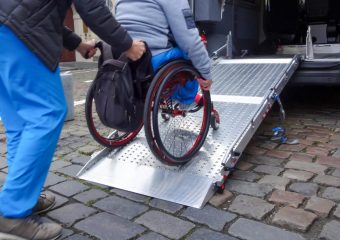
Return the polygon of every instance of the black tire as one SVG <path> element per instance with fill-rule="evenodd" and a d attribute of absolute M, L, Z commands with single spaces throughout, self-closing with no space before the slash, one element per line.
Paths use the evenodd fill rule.
<path fill-rule="evenodd" d="M 184 164 L 191 160 L 194 155 L 198 152 L 204 143 L 210 127 L 211 112 L 212 106 L 209 91 L 202 91 L 202 93 L 204 100 L 203 106 L 194 107 L 195 111 L 183 111 L 179 118 L 184 119 L 196 118 L 196 115 L 202 115 L 202 119 L 197 117 L 198 121 L 194 122 L 198 124 L 198 127 L 192 127 L 197 130 L 197 134 L 189 131 L 192 129 L 183 129 L 188 124 L 175 124 L 171 125 L 171 121 L 179 115 L 170 115 L 170 119 L 166 122 L 162 117 L 163 111 L 160 106 L 165 103 L 163 101 L 167 88 L 176 82 L 176 78 L 173 77 L 179 73 L 188 75 L 189 77 L 183 81 L 188 81 L 195 76 L 199 76 L 199 74 L 192 65 L 192 64 L 184 60 L 178 60 L 169 63 L 160 69 L 154 78 L 147 94 L 144 112 L 144 127 L 147 141 L 151 150 L 158 159 L 167 164 L 172 165 L 179 165 Z M 168 136 L 162 136 L 163 133 L 160 131 L 160 127 L 163 123 L 169 126 L 178 127 L 177 131 L 171 131 L 172 136 L 174 136 L 173 144 L 177 144 L 176 138 L 179 132 L 183 134 L 178 137 L 183 137 L 184 148 L 184 152 L 179 154 L 174 150 L 168 149 L 166 140 Z M 185 138 L 189 135 L 191 135 L 189 140 L 194 144 L 186 150 L 188 141 Z M 165 133 L 169 134 L 170 130 Z"/>
<path fill-rule="evenodd" d="M 139 128 L 132 132 L 123 132 L 104 126 L 100 121 L 95 110 L 94 94 L 95 88 L 95 81 L 93 81 L 87 93 L 85 105 L 85 115 L 88 129 L 90 133 L 94 139 L 96 141 L 100 144 L 105 147 L 111 148 L 115 148 L 123 146 L 130 142 L 140 131 L 143 125 L 142 122 Z"/>

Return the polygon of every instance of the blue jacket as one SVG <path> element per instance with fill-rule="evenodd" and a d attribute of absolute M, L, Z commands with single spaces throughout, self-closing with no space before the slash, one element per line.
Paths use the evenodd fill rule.
<path fill-rule="evenodd" d="M 116 4 L 116 18 L 134 39 L 139 39 L 148 43 L 153 55 L 164 52 L 177 45 L 189 58 L 195 67 L 202 75 L 206 79 L 211 79 L 211 62 L 206 49 L 202 42 L 195 24 L 189 4 L 187 0 L 118 0 Z"/>

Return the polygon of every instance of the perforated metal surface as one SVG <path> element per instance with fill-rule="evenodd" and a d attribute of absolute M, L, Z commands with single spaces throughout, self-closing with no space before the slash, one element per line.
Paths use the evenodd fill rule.
<path fill-rule="evenodd" d="M 204 145 L 198 154 L 188 164 L 178 167 L 164 165 L 153 156 L 144 137 L 144 131 L 140 133 L 136 139 L 126 146 L 109 154 L 106 159 L 100 158 L 91 160 L 99 163 L 86 165 L 78 175 L 83 179 L 139 193 L 195 207 L 200 207 L 212 191 L 212 186 L 216 181 L 221 180 L 221 164 L 229 160 L 230 154 L 236 144 L 240 144 L 245 133 L 258 114 L 265 106 L 267 100 L 275 87 L 286 78 L 287 72 L 293 68 L 292 59 L 279 61 L 261 60 L 256 61 L 236 61 L 235 63 L 223 61 L 216 64 L 213 69 L 213 75 L 214 83 L 212 93 L 219 95 L 215 99 L 221 102 L 213 102 L 221 117 L 221 124 L 218 131 L 210 131 Z M 197 127 L 198 123 L 193 118 L 190 128 Z M 180 180 L 174 192 L 174 183 Z M 138 180 L 138 188 L 134 181 Z M 185 196 L 178 194 L 185 192 Z M 122 182 L 122 173 L 125 177 Z"/>

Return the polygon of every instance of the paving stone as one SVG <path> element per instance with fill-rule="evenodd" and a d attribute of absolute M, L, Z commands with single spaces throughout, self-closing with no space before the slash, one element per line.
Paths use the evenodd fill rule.
<path fill-rule="evenodd" d="M 150 201 L 150 206 L 157 208 L 170 213 L 175 213 L 179 211 L 179 210 L 183 208 L 183 205 L 182 205 L 175 203 L 158 199 L 152 199 L 154 200 Z"/>
<path fill-rule="evenodd" d="M 285 190 L 287 185 L 291 182 L 290 181 L 288 178 L 278 177 L 279 176 L 266 175 L 257 183 L 262 184 L 267 184 L 271 186 L 276 189 L 283 190 Z"/>
<path fill-rule="evenodd" d="M 286 164 L 285 168 L 289 168 L 293 169 L 306 171 L 318 174 L 324 174 L 328 167 L 320 165 L 321 164 L 312 163 L 297 161 L 290 161 Z"/>
<path fill-rule="evenodd" d="M 70 160 L 71 162 L 75 164 L 79 164 L 83 166 L 90 160 L 90 157 L 88 156 L 83 155 L 79 156 L 79 154 L 77 154 L 78 156 L 71 159 Z"/>
<path fill-rule="evenodd" d="M 271 175 L 278 175 L 285 169 L 278 167 L 266 165 L 261 165 L 257 167 L 253 170 L 256 172 L 263 173 Z"/>
<path fill-rule="evenodd" d="M 137 202 L 144 203 L 148 201 L 149 201 L 150 197 L 149 197 L 142 195 L 131 192 L 130 192 L 123 190 L 117 189 L 113 189 L 110 191 L 118 195 L 129 199 Z"/>
<path fill-rule="evenodd" d="M 82 166 L 76 165 L 72 165 L 62 168 L 58 169 L 57 172 L 61 173 L 68 176 L 75 177 L 76 177 L 77 173 L 81 170 Z"/>
<path fill-rule="evenodd" d="M 102 191 L 95 189 L 91 189 L 88 191 L 86 191 L 76 195 L 73 198 L 77 200 L 86 204 L 108 196 L 108 194 Z"/>
<path fill-rule="evenodd" d="M 268 156 L 282 159 L 286 159 L 290 157 L 292 153 L 290 152 L 283 151 L 277 150 L 271 150 L 267 152 L 266 155 Z"/>
<path fill-rule="evenodd" d="M 49 191 L 45 191 L 49 194 L 53 194 L 55 196 L 56 202 L 52 209 L 54 209 L 58 208 L 63 205 L 69 201 L 70 200 L 66 198 L 59 195 L 60 194 L 53 193 Z"/>
<path fill-rule="evenodd" d="M 0 172 L 0 186 L 2 186 L 4 184 L 7 174 L 6 174 L 2 172 Z"/>
<path fill-rule="evenodd" d="M 232 235 L 239 238 L 247 240 L 274 240 L 272 239 L 279 240 L 305 240 L 302 236 L 296 233 L 290 232 L 286 230 L 255 221 L 241 218 L 234 223 L 230 227 L 228 232 Z"/>
<path fill-rule="evenodd" d="M 155 232 L 157 232 L 163 235 L 172 239 L 179 239 L 181 238 L 191 231 L 195 226 L 195 225 L 190 222 L 186 221 L 180 219 L 164 213 L 156 211 L 150 211 L 135 219 L 136 222 L 145 226 L 151 230 Z"/>
<path fill-rule="evenodd" d="M 59 193 L 67 197 L 70 197 L 86 190 L 90 188 L 78 182 L 74 181 L 66 181 L 50 187 L 50 189 Z"/>
<path fill-rule="evenodd" d="M 50 171 L 55 171 L 61 168 L 66 167 L 72 164 L 69 162 L 64 161 L 60 160 L 56 160 L 58 161 L 53 161 L 50 168 Z"/>
<path fill-rule="evenodd" d="M 226 189 L 243 194 L 250 195 L 258 197 L 263 197 L 265 196 L 273 190 L 273 187 L 266 185 L 255 183 L 246 182 L 237 180 L 228 180 L 225 186 L 226 186 Z"/>
<path fill-rule="evenodd" d="M 327 188 L 326 188 L 322 195 L 323 198 L 326 198 L 334 201 L 338 203 L 340 203 L 340 190 L 339 188 L 329 187 Z"/>
<path fill-rule="evenodd" d="M 274 205 L 270 204 L 263 200 L 258 198 L 242 195 L 238 195 L 235 199 L 230 206 L 229 209 L 232 212 L 238 213 L 238 214 L 253 218 L 260 220 L 261 220 L 270 212 L 274 209 Z"/>
<path fill-rule="evenodd" d="M 130 220 L 131 219 L 143 213 L 148 210 L 148 207 L 139 203 L 134 202 L 120 197 L 114 196 L 112 196 L 101 200 L 92 205 L 102 210 Z"/>
<path fill-rule="evenodd" d="M 69 147 L 74 150 L 76 150 L 88 144 L 87 140 L 86 142 L 80 141 L 76 141 L 78 142 L 73 142 L 69 144 L 68 143 L 68 147 Z"/>
<path fill-rule="evenodd" d="M 302 183 L 299 182 L 291 184 L 289 188 L 291 191 L 303 194 L 303 195 L 311 197 L 312 196 L 317 195 L 317 194 L 319 187 L 317 184 L 313 183 Z"/>
<path fill-rule="evenodd" d="M 70 236 L 65 239 L 68 240 L 90 240 L 92 239 L 88 237 L 83 235 L 77 234 Z"/>
<path fill-rule="evenodd" d="M 0 169 L 6 168 L 7 166 L 7 161 L 4 157 L 0 157 Z"/>
<path fill-rule="evenodd" d="M 207 225 L 208 226 L 212 229 L 219 231 L 221 231 L 226 223 L 231 221 L 237 217 L 236 215 L 222 210 L 217 209 L 209 205 L 207 205 L 202 209 L 198 209 L 189 207 L 180 215 L 184 217 L 185 217 L 194 222 Z"/>
<path fill-rule="evenodd" d="M 278 149 L 282 151 L 296 152 L 300 152 L 301 151 L 305 148 L 306 148 L 306 146 L 300 143 L 300 144 L 291 145 L 287 144 L 281 144 L 279 148 Z"/>
<path fill-rule="evenodd" d="M 260 165 L 280 166 L 285 160 L 277 158 L 265 156 L 256 156 L 252 157 L 248 157 L 247 160 L 248 161 L 252 163 L 254 163 Z"/>
<path fill-rule="evenodd" d="M 267 150 L 262 149 L 254 146 L 249 146 L 245 149 L 245 153 L 252 155 L 263 155 L 265 154 Z"/>
<path fill-rule="evenodd" d="M 314 161 L 313 160 L 313 157 L 314 156 L 303 153 L 293 153 L 289 159 L 289 160 L 294 161 L 310 162 Z"/>
<path fill-rule="evenodd" d="M 69 229 L 63 228 L 62 231 L 62 233 L 60 237 L 58 238 L 60 239 L 64 239 L 70 236 L 74 233 L 73 231 Z"/>
<path fill-rule="evenodd" d="M 335 177 L 327 175 L 318 175 L 313 181 L 319 184 L 327 186 L 336 187 L 340 187 L 340 178 Z"/>
<path fill-rule="evenodd" d="M 215 193 L 213 197 L 209 200 L 209 203 L 213 206 L 218 207 L 225 203 L 233 197 L 233 194 L 227 190 L 225 189 L 222 194 L 218 193 Z"/>
<path fill-rule="evenodd" d="M 338 221 L 332 220 L 334 221 L 331 221 L 324 226 L 320 235 L 320 239 L 325 240 L 339 240 L 340 238 L 340 222 Z"/>
<path fill-rule="evenodd" d="M 147 229 L 137 224 L 123 218 L 106 213 L 100 213 L 93 216 L 87 218 L 75 224 L 75 228 L 103 240 L 125 240 L 133 238 L 142 233 Z"/>
<path fill-rule="evenodd" d="M 79 220 L 87 217 L 97 212 L 98 211 L 92 208 L 91 208 L 79 203 L 73 203 L 75 204 L 70 204 L 60 208 L 52 211 L 47 214 L 50 217 L 60 222 L 64 225 L 66 226 L 70 226 L 74 224 L 75 222 Z"/>
<path fill-rule="evenodd" d="M 261 176 L 255 173 L 247 171 L 243 171 L 237 170 L 233 172 L 232 171 L 231 179 L 242 180 L 246 181 L 253 182 L 261 178 Z"/>
<path fill-rule="evenodd" d="M 237 169 L 245 171 L 247 171 L 253 168 L 254 166 L 253 164 L 243 161 L 242 160 L 242 159 L 237 163 L 236 168 Z"/>
<path fill-rule="evenodd" d="M 151 233 L 148 233 L 137 239 L 138 240 L 167 240 L 169 239 L 159 234 L 153 232 L 149 232 Z"/>
<path fill-rule="evenodd" d="M 288 169 L 283 173 L 283 177 L 284 177 L 300 181 L 304 181 L 305 182 L 310 180 L 314 175 L 313 173 L 305 171 L 296 170 L 292 169 Z"/>
<path fill-rule="evenodd" d="M 329 215 L 329 213 L 331 210 L 335 205 L 336 204 L 332 201 L 325 199 L 320 198 L 313 196 L 315 197 L 311 197 L 311 198 L 308 202 L 305 208 L 307 210 L 309 210 L 313 212 L 319 216 L 325 218 Z"/>
<path fill-rule="evenodd" d="M 306 149 L 306 153 L 308 154 L 320 156 L 327 156 L 329 152 L 327 149 L 320 147 L 309 147 Z"/>
<path fill-rule="evenodd" d="M 276 190 L 275 193 L 274 191 L 269 199 L 270 203 L 271 202 L 282 204 L 290 206 L 297 208 L 302 203 L 305 198 L 303 195 L 296 193 L 286 191 Z"/>
<path fill-rule="evenodd" d="M 72 149 L 67 146 L 59 146 L 56 150 L 55 155 L 59 156 L 63 156 L 68 154 L 74 151 L 72 150 L 74 149 Z"/>
<path fill-rule="evenodd" d="M 336 168 L 338 169 L 335 169 L 333 173 L 331 174 L 336 177 L 340 177 L 340 168 Z"/>
<path fill-rule="evenodd" d="M 186 239 L 191 240 L 237 240 L 237 239 L 226 234 L 224 234 L 217 232 L 204 228 L 199 228 L 188 238 Z"/>
<path fill-rule="evenodd" d="M 319 164 L 328 166 L 338 168 L 340 168 L 340 158 L 336 157 L 319 157 L 316 162 Z"/>
<path fill-rule="evenodd" d="M 334 212 L 334 216 L 340 219 L 340 206 L 339 204 Z"/>
<path fill-rule="evenodd" d="M 98 147 L 93 146 L 89 145 L 87 145 L 78 149 L 78 152 L 84 155 L 90 156 L 96 151 L 98 151 Z"/>
<path fill-rule="evenodd" d="M 47 187 L 52 186 L 65 181 L 68 180 L 65 177 L 59 176 L 54 173 L 50 172 L 49 171 L 47 178 L 45 182 L 44 187 Z"/>
<path fill-rule="evenodd" d="M 269 150 L 275 149 L 278 145 L 278 144 L 271 141 L 267 141 L 260 145 L 261 149 L 262 148 Z"/>
<path fill-rule="evenodd" d="M 298 209 L 290 207 L 285 207 L 281 209 L 275 215 L 273 219 L 273 223 L 296 230 L 302 231 L 305 232 L 308 228 L 314 221 L 317 217 L 315 214 L 305 211 L 301 209 Z"/>

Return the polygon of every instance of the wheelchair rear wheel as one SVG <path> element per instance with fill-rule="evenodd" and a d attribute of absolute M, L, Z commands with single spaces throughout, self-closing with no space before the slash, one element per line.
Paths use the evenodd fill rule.
<path fill-rule="evenodd" d="M 95 140 L 100 144 L 106 147 L 110 148 L 114 148 L 122 146 L 130 142 L 140 131 L 143 125 L 142 122 L 139 128 L 132 132 L 124 132 L 114 129 L 108 127 L 102 124 L 96 111 L 96 107 L 94 97 L 95 86 L 95 82 L 93 82 L 90 87 L 87 93 L 85 105 L 85 113 L 87 125 L 90 133 Z"/>
<path fill-rule="evenodd" d="M 170 165 L 179 165 L 184 164 L 189 161 L 201 148 L 205 140 L 209 130 L 211 118 L 212 105 L 209 92 L 205 91 L 199 90 L 200 97 L 200 101 L 195 101 L 193 104 L 187 105 L 173 99 L 172 95 L 176 88 L 180 87 L 185 85 L 187 81 L 194 81 L 195 76 L 200 75 L 188 61 L 178 60 L 169 63 L 160 69 L 155 76 L 147 94 L 144 112 L 144 127 L 147 141 L 153 153 L 163 162 Z"/>

